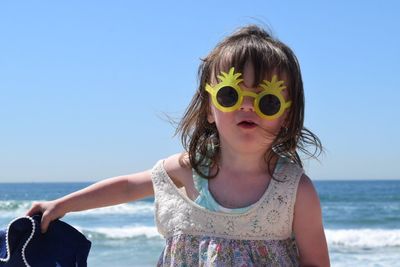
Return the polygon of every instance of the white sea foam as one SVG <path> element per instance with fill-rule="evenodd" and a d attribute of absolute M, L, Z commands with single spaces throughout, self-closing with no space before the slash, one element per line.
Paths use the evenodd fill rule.
<path fill-rule="evenodd" d="M 152 203 L 144 202 L 134 202 L 136 203 L 131 203 L 123 204 L 112 206 L 101 208 L 94 209 L 71 214 L 71 215 L 76 216 L 84 216 L 92 214 L 93 215 L 97 215 L 118 214 L 138 214 L 142 215 L 147 214 L 153 214 L 154 212 L 154 206 Z"/>
<path fill-rule="evenodd" d="M 82 232 L 87 234 L 89 238 L 94 237 L 103 237 L 109 239 L 127 239 L 134 238 L 142 236 L 149 238 L 161 237 L 157 230 L 155 226 L 146 226 L 138 225 L 140 226 L 124 227 L 105 227 L 85 228 L 77 227 L 78 230 Z"/>
<path fill-rule="evenodd" d="M 27 201 L 7 200 L 3 200 L 1 201 L 0 202 L 0 218 L 13 218 L 25 215 L 25 214 L 31 206 L 32 202 L 33 201 Z"/>
<path fill-rule="evenodd" d="M 131 214 L 150 215 L 154 213 L 154 205 L 150 202 L 138 201 L 138 202 L 123 204 L 107 207 L 89 210 L 76 213 L 72 213 L 68 216 L 77 216 L 96 215 L 119 214 Z M 29 200 L 23 201 L 9 200 L 4 201 L 0 201 L 0 218 L 13 218 L 24 215 L 28 211 L 31 206 L 33 202 Z"/>
<path fill-rule="evenodd" d="M 339 229 L 335 230 L 327 229 L 325 232 L 327 240 L 330 246 L 337 246 L 365 248 L 394 247 L 400 247 L 400 229 Z"/>

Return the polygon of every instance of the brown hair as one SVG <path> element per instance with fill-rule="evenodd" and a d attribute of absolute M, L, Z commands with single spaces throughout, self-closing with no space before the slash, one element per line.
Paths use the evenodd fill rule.
<path fill-rule="evenodd" d="M 285 73 L 288 78 L 288 88 L 289 98 L 292 102 L 287 117 L 287 123 L 279 132 L 272 144 L 272 151 L 279 155 L 287 158 L 302 167 L 302 162 L 297 151 L 298 150 L 311 157 L 316 157 L 322 150 L 322 146 L 318 137 L 303 126 L 304 118 L 304 96 L 302 79 L 298 60 L 290 48 L 269 34 L 266 30 L 254 25 L 249 25 L 239 29 L 223 40 L 203 59 L 198 71 L 199 85 L 197 90 L 183 116 L 176 130 L 176 134 L 181 133 L 181 142 L 188 153 L 190 166 L 199 174 L 205 178 L 211 178 L 216 176 L 218 172 L 211 175 L 204 172 L 202 167 L 206 161 L 213 166 L 218 166 L 219 150 L 219 135 L 214 123 L 209 123 L 207 119 L 209 111 L 209 96 L 205 89 L 205 85 L 218 78 L 214 77 L 227 66 L 234 67 L 237 72 L 242 72 L 247 61 L 254 66 L 254 85 L 259 84 L 264 78 L 265 74 L 275 70 L 279 73 Z M 272 175 L 270 167 L 274 154 L 266 150 L 265 159 L 269 167 L 268 171 Z M 309 151 L 310 146 L 314 147 L 314 150 Z M 215 149 L 210 149 L 211 145 Z"/>

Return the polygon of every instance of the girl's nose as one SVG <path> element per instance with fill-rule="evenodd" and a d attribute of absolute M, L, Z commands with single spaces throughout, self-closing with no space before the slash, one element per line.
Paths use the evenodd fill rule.
<path fill-rule="evenodd" d="M 240 110 L 247 111 L 254 111 L 254 98 L 249 96 L 244 96 L 243 101 L 241 105 Z"/>

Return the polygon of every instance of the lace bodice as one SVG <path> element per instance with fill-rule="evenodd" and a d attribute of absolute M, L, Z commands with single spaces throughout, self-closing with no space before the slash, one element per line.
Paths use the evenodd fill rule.
<path fill-rule="evenodd" d="M 166 238 L 179 234 L 200 235 L 205 235 L 242 240 L 283 240 L 291 237 L 292 233 L 293 212 L 297 189 L 300 178 L 303 173 L 302 169 L 293 163 L 287 162 L 275 174 L 276 180 L 272 180 L 261 198 L 247 211 L 240 214 L 216 212 L 208 210 L 200 206 L 187 197 L 182 191 L 177 188 L 165 170 L 161 159 L 152 170 L 152 178 L 155 195 L 155 218 L 158 231 Z"/>

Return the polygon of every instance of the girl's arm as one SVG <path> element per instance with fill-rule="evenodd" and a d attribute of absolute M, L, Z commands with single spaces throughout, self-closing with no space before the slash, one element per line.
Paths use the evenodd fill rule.
<path fill-rule="evenodd" d="M 153 189 L 150 170 L 144 172 L 111 178 L 98 182 L 83 189 L 72 193 L 58 199 L 52 201 L 38 202 L 34 203 L 27 213 L 28 217 L 38 213 L 43 213 L 41 225 L 42 232 L 46 232 L 50 222 L 65 215 L 66 213 L 74 211 L 79 211 L 107 206 L 124 203 L 146 197 L 154 194 Z"/>
<path fill-rule="evenodd" d="M 319 198 L 315 189 L 309 177 L 303 175 L 300 180 L 298 188 L 294 211 L 294 216 L 293 227 L 299 252 L 301 266 L 330 266 L 329 254 L 322 221 L 322 215 Z"/>

